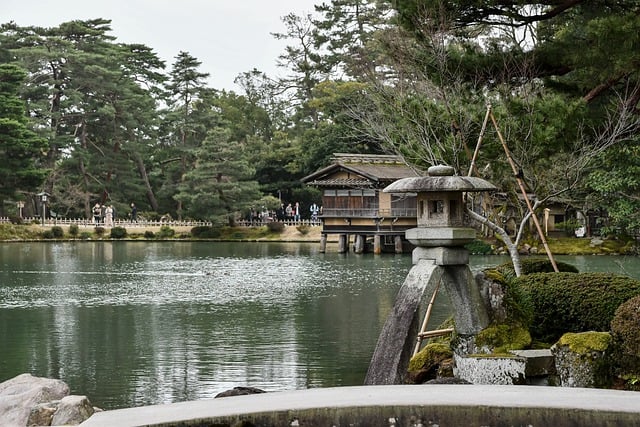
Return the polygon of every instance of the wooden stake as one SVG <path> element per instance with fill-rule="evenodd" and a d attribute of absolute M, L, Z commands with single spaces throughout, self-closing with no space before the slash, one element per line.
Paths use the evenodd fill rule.
<path fill-rule="evenodd" d="M 431 313 L 438 291 L 440 284 L 439 280 L 435 288 L 431 299 L 428 305 L 424 319 L 419 333 L 417 337 L 417 340 L 412 357 L 416 355 L 420 350 L 421 345 L 427 326 Z"/>
<path fill-rule="evenodd" d="M 508 162 L 510 164 L 526 203 L 546 252 L 555 272 L 559 272 L 558 268 L 545 238 L 538 220 L 536 216 L 526 192 L 523 182 L 512 158 L 510 152 L 500 131 L 493 113 L 490 113 L 491 119 L 496 131 L 507 157 Z"/>

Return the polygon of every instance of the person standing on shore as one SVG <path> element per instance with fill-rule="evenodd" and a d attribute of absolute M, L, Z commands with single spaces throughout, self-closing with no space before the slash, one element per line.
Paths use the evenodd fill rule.
<path fill-rule="evenodd" d="M 113 227 L 114 223 L 113 222 L 113 207 L 110 205 L 106 207 L 105 212 L 105 226 L 108 227 Z"/>
<path fill-rule="evenodd" d="M 97 226 L 99 225 L 101 217 L 101 207 L 99 203 L 96 203 L 92 210 L 94 222 L 94 225 Z"/>
<path fill-rule="evenodd" d="M 136 205 L 132 202 L 130 206 L 131 206 L 131 222 L 137 222 L 137 209 Z"/>

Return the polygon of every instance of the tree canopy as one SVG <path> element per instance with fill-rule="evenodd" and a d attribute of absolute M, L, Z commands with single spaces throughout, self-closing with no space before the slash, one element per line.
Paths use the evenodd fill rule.
<path fill-rule="evenodd" d="M 285 75 L 278 79 L 255 69 L 238 71 L 239 94 L 211 87 L 198 59 L 181 50 L 168 67 L 148 45 L 117 43 L 107 18 L 65 22 L 54 28 L 20 27 L 10 21 L 0 27 L 0 98 L 2 150 L 13 160 L 2 165 L 1 195 L 5 198 L 30 197 L 43 189 L 52 195 L 58 211 L 67 216 L 89 216 L 93 203 L 109 201 L 121 212 L 134 201 L 141 211 L 228 222 L 269 195 L 286 202 L 319 203 L 319 193 L 301 187 L 300 178 L 326 165 L 334 152 L 401 154 L 407 162 L 423 167 L 439 163 L 451 164 L 462 174 L 467 174 L 489 104 L 529 189 L 537 200 L 555 199 L 582 210 L 606 209 L 613 227 L 632 231 L 640 228 L 640 195 L 635 177 L 639 122 L 640 1 L 528 1 L 333 0 L 316 5 L 316 14 L 283 16 L 284 31 L 272 35 L 288 44 L 277 60 Z M 484 135 L 475 171 L 513 195 L 514 181 L 495 131 L 490 126 Z"/>

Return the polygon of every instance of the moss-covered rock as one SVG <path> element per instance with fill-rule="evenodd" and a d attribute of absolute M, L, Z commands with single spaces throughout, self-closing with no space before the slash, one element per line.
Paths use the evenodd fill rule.
<path fill-rule="evenodd" d="M 453 353 L 450 346 L 444 342 L 433 342 L 428 344 L 410 360 L 408 369 L 409 373 L 409 381 L 417 384 L 443 376 L 452 376 L 451 368 L 452 364 Z"/>
<path fill-rule="evenodd" d="M 556 345 L 561 346 L 566 346 L 573 352 L 582 355 L 588 354 L 591 352 L 605 352 L 610 347 L 612 340 L 610 333 L 590 331 L 591 332 L 577 333 L 566 333 L 559 339 Z"/>
<path fill-rule="evenodd" d="M 564 334 L 552 348 L 552 352 L 555 358 L 556 369 L 560 378 L 561 385 L 565 387 L 585 387 L 606 388 L 610 386 L 612 382 L 611 356 L 612 338 L 610 334 L 605 332 L 588 331 L 590 332 Z"/>
<path fill-rule="evenodd" d="M 494 324 L 479 332 L 476 337 L 476 346 L 484 352 L 496 354 L 507 354 L 511 350 L 520 350 L 528 348 L 531 344 L 531 337 L 528 330 L 517 324 Z"/>

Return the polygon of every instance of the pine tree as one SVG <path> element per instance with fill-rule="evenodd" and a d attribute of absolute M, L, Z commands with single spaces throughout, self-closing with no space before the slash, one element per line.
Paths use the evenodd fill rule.
<path fill-rule="evenodd" d="M 26 72 L 15 64 L 0 64 L 0 156 L 3 160 L 0 164 L 0 197 L 14 197 L 21 192 L 31 192 L 37 190 L 46 177 L 47 170 L 42 167 L 43 156 L 46 152 L 46 140 L 37 136 L 34 132 L 29 129 L 25 105 L 18 95 L 22 83 L 26 76 Z"/>

